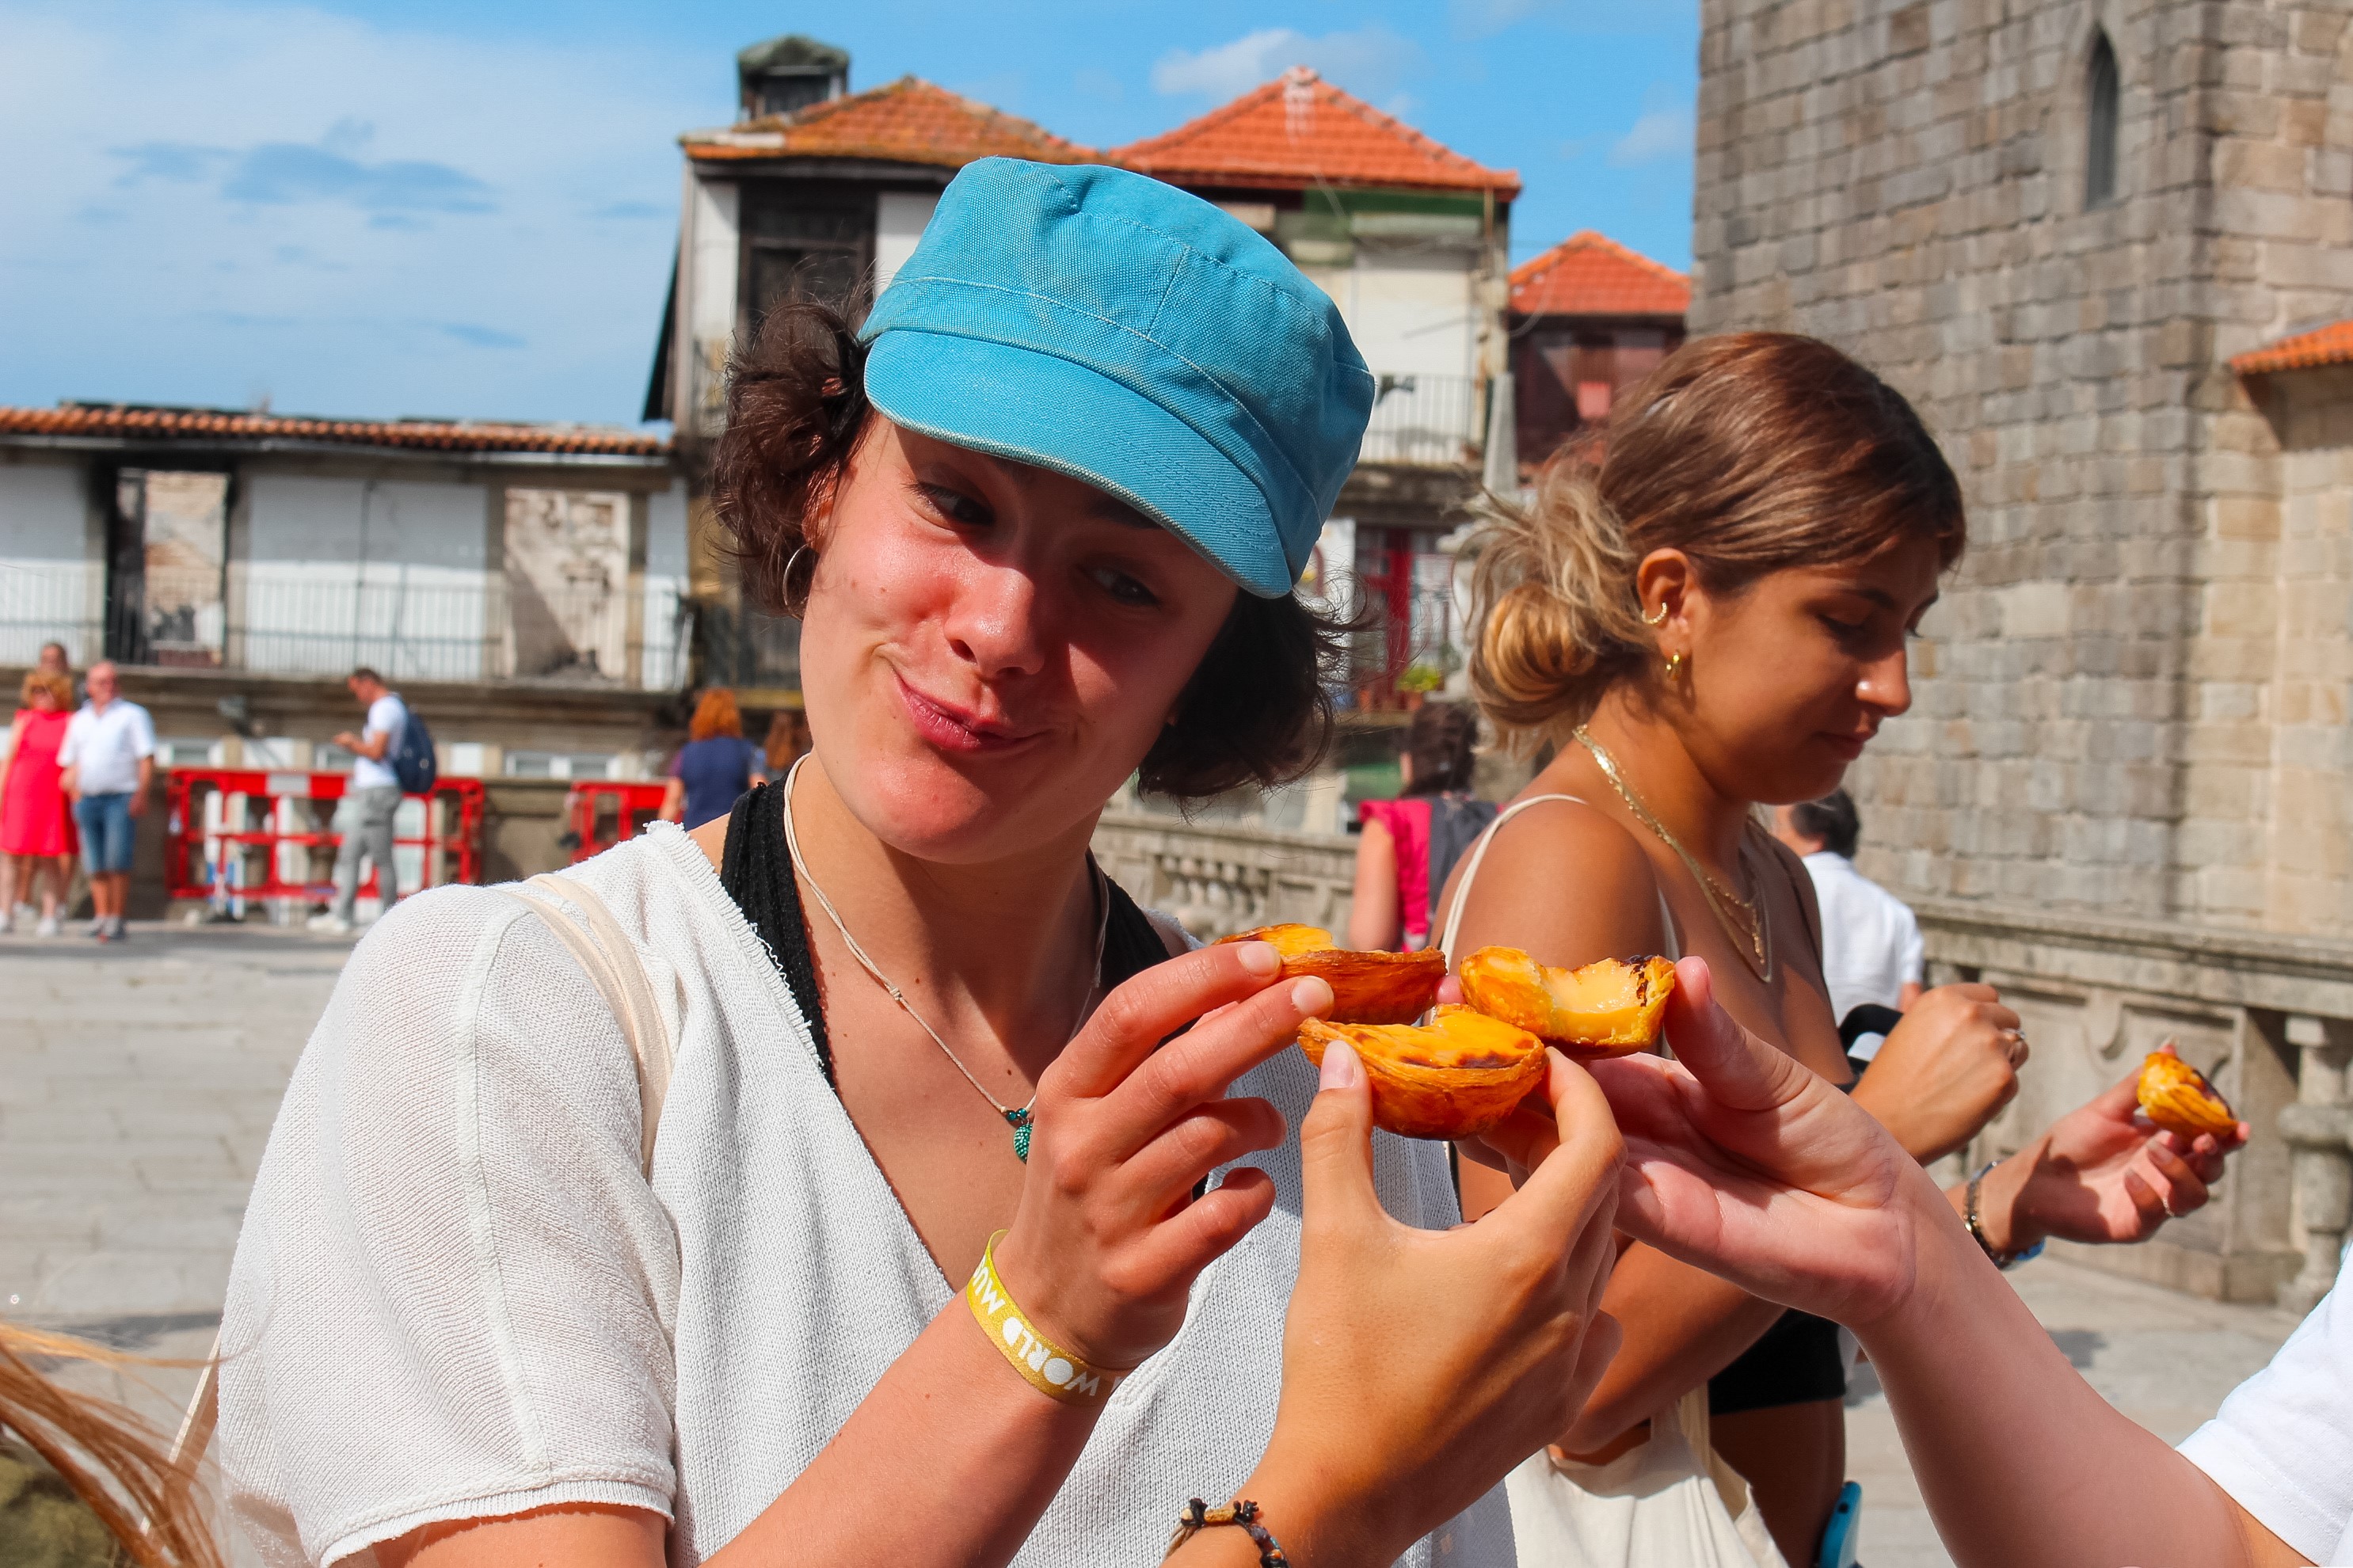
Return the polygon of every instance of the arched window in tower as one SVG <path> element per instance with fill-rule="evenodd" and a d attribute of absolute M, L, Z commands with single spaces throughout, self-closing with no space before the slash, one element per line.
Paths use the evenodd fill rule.
<path fill-rule="evenodd" d="M 2104 29 L 2094 34 L 2086 68 L 2086 136 L 2084 205 L 2087 211 L 2108 204 L 2116 199 L 2120 80 L 2116 53 Z"/>

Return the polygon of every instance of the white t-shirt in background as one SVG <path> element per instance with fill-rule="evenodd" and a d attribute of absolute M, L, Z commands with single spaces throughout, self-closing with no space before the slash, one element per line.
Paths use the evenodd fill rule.
<path fill-rule="evenodd" d="M 398 780 L 390 760 L 407 721 L 407 710 L 397 693 L 386 693 L 369 705 L 364 727 L 365 736 L 382 735 L 388 739 L 383 762 L 362 755 L 355 756 L 352 774 L 353 788 L 396 786 Z"/>
<path fill-rule="evenodd" d="M 78 768 L 77 787 L 83 795 L 128 795 L 138 790 L 139 761 L 153 756 L 156 742 L 150 715 L 141 705 L 118 698 L 101 710 L 87 703 L 71 717 L 58 754 L 59 766 Z"/>
<path fill-rule="evenodd" d="M 1913 912 L 1899 899 L 1861 875 L 1847 858 L 1824 849 L 1803 858 L 1820 903 L 1824 973 L 1834 1016 L 1842 1022 L 1852 1008 L 1868 1003 L 1897 1007 L 1905 984 L 1923 979 L 1924 944 Z M 1853 1054 L 1866 1061 L 1876 1053 L 1880 1036 L 1860 1041 Z"/>
<path fill-rule="evenodd" d="M 2336 1285 L 2264 1368 L 2231 1393 L 2215 1416 L 2181 1443 L 2181 1452 L 2275 1535 L 2316 1564 L 2353 1564 L 2353 1291 L 2348 1291 L 2347 1266 L 2341 1265 Z"/>

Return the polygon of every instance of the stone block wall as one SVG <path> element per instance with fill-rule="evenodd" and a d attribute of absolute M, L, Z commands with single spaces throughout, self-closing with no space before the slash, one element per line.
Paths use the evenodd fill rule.
<path fill-rule="evenodd" d="M 1794 329 L 1834 340 L 1902 387 L 1946 444 L 1971 503 L 1971 552 L 1925 628 L 1913 713 L 1887 728 L 1853 780 L 1869 825 L 1868 868 L 1908 892 L 2007 905 L 2353 935 L 2353 910 L 2327 910 L 2279 859 L 2316 780 L 2282 773 L 2284 755 L 2318 756 L 2332 745 L 2308 734 L 2283 753 L 2281 727 L 2331 702 L 2284 670 L 2316 666 L 2282 642 L 2290 596 L 2320 597 L 2286 535 L 2288 483 L 2278 431 L 2226 366 L 2229 356 L 2310 321 L 2353 312 L 2353 98 L 2345 5 L 2211 0 L 1704 0 L 1695 222 L 1694 330 Z M 2095 27 L 2110 37 L 2122 75 L 2116 200 L 2085 210 L 2085 70 Z"/>

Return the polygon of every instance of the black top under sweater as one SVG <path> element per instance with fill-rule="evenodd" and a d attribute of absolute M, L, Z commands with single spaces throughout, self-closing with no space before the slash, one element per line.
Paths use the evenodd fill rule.
<path fill-rule="evenodd" d="M 784 790 L 781 782 L 756 786 L 738 798 L 731 815 L 720 870 L 723 887 L 768 948 L 810 1030 L 821 1068 L 829 1085 L 835 1082 L 830 1045 L 804 910 L 783 829 Z M 1109 905 L 1101 980 L 1105 992 L 1171 955 L 1161 933 L 1117 882 L 1105 879 Z"/>

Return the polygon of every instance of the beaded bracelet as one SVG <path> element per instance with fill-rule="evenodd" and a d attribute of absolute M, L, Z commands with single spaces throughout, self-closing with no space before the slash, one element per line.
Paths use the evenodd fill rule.
<path fill-rule="evenodd" d="M 1203 1528 L 1229 1525 L 1240 1527 L 1260 1549 L 1260 1568 L 1288 1568 L 1288 1558 L 1271 1532 L 1259 1521 L 1259 1505 L 1251 1500 L 1236 1500 L 1233 1503 L 1215 1508 L 1208 1507 L 1201 1498 L 1191 1499 L 1167 1549 L 1171 1556 Z"/>

